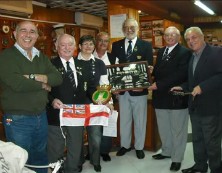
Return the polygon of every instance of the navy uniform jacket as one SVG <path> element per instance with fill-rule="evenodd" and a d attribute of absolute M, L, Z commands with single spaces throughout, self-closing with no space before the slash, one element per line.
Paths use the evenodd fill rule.
<path fill-rule="evenodd" d="M 112 49 L 111 53 L 112 55 L 115 59 L 118 58 L 119 60 L 119 64 L 123 63 L 134 62 L 143 61 L 147 61 L 149 66 L 153 64 L 153 54 L 152 47 L 151 43 L 148 42 L 140 39 L 141 38 L 137 38 L 137 40 L 133 50 L 133 53 L 127 58 L 125 51 L 125 39 L 123 39 L 113 43 L 112 45 Z M 129 94 L 132 96 L 137 96 L 149 94 L 147 89 L 145 89 L 141 92 L 137 92 L 129 91 Z M 124 94 L 124 92 L 122 92 L 119 94 Z"/>
<path fill-rule="evenodd" d="M 77 72 L 78 86 L 74 89 L 71 84 L 70 80 L 66 74 L 66 72 L 61 60 L 59 56 L 51 60 L 52 63 L 62 75 L 63 79 L 63 83 L 60 85 L 56 87 L 52 87 L 51 91 L 49 94 L 49 103 L 46 110 L 47 110 L 48 124 L 51 125 L 59 126 L 60 125 L 59 116 L 59 109 L 54 109 L 51 104 L 54 98 L 56 98 L 60 100 L 65 104 L 87 104 L 88 102 L 88 98 L 91 98 L 94 91 L 95 91 L 95 87 L 87 77 L 79 72 Z M 81 61 L 76 58 L 74 58 L 75 65 L 77 69 L 81 69 L 79 68 L 78 67 L 80 62 Z"/>
<path fill-rule="evenodd" d="M 179 44 L 177 44 L 174 48 L 168 55 L 166 59 L 162 59 L 165 48 L 166 47 L 159 49 L 157 56 L 157 59 L 152 75 L 154 78 L 154 82 L 156 82 L 157 86 L 158 89 L 153 91 L 153 97 L 152 101 L 154 106 L 154 108 L 161 109 L 183 109 L 188 107 L 188 97 L 182 96 L 174 96 L 169 92 L 172 87 L 180 85 L 183 83 L 187 82 L 188 78 L 188 66 L 191 55 L 192 57 L 192 52 Z"/>

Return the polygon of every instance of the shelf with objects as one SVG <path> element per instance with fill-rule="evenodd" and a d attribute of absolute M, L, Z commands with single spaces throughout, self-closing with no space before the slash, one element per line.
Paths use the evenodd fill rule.
<path fill-rule="evenodd" d="M 214 28 L 216 29 L 203 29 L 203 32 L 205 37 L 205 41 L 209 44 L 216 46 L 222 46 L 222 38 L 221 29 Z"/>

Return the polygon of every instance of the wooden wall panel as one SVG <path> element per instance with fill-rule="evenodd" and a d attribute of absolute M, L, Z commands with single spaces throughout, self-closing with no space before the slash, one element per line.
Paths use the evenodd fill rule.
<path fill-rule="evenodd" d="M 43 22 L 39 21 L 39 22 L 34 21 L 34 22 L 37 26 L 39 34 L 39 37 L 35 45 L 35 47 L 41 51 L 45 54 L 50 58 L 51 58 L 58 55 L 55 49 L 54 40 L 54 35 L 55 30 L 53 26 L 59 23 Z M 14 45 L 15 41 L 13 34 L 13 32 L 15 29 L 16 24 L 23 20 L 24 19 L 17 19 L 5 17 L 0 17 L 0 51 L 1 51 Z M 74 54 L 75 57 L 77 54 L 78 45 L 80 34 L 80 29 L 83 28 L 91 30 L 94 30 L 97 35 L 98 31 L 98 30 L 94 28 L 77 26 L 72 24 L 65 24 L 64 29 L 64 33 L 66 33 L 74 36 L 76 40 L 77 45 L 76 46 L 77 48 Z M 4 29 L 2 28 L 9 28 L 7 32 L 7 33 L 3 31 Z"/>
<path fill-rule="evenodd" d="M 139 15 L 137 10 L 135 9 L 125 7 L 121 5 L 116 4 L 116 3 L 111 0 L 109 0 L 107 1 L 108 9 L 108 31 L 110 34 L 110 17 L 111 15 L 122 14 L 126 14 L 128 18 L 133 18 L 137 20 L 139 24 Z M 112 43 L 121 39 L 123 38 L 111 38 L 110 41 L 110 45 L 109 50 L 111 50 L 111 47 Z"/>
<path fill-rule="evenodd" d="M 33 14 L 31 15 L 31 19 L 40 20 L 56 22 L 61 23 L 67 23 L 74 24 L 75 22 L 75 16 L 73 11 L 71 11 L 63 9 L 55 8 L 45 8 L 33 5 Z"/>

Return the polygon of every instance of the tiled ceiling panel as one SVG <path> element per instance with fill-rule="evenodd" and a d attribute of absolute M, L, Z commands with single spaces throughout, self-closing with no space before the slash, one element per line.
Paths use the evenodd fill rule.
<path fill-rule="evenodd" d="M 189 25 L 192 25 L 194 17 L 208 17 L 209 15 L 201 9 L 194 5 L 193 0 L 177 0 L 172 1 L 168 0 L 111 0 L 115 3 L 129 8 L 140 10 L 143 12 L 139 16 L 147 15 L 151 15 L 162 18 L 163 17 L 166 19 Z M 90 14 L 102 17 L 107 20 L 107 0 L 33 0 L 36 2 L 40 2 L 46 4 L 48 8 L 60 8 L 67 9 L 73 11 L 81 12 Z M 217 16 L 222 17 L 222 0 L 201 0 L 215 12 Z"/>
<path fill-rule="evenodd" d="M 74 11 L 76 11 L 90 14 L 102 17 L 107 18 L 107 4 L 105 0 L 37 0 L 37 2 L 39 2 L 43 3 L 47 5 L 47 7 L 52 8 L 62 8 Z"/>

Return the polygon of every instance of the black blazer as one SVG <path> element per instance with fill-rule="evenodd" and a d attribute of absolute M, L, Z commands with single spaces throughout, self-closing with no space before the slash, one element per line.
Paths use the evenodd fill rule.
<path fill-rule="evenodd" d="M 153 63 L 153 54 L 152 47 L 151 43 L 148 42 L 140 39 L 141 38 L 137 38 L 137 40 L 133 50 L 133 52 L 130 57 L 128 57 L 126 56 L 125 47 L 125 39 L 123 39 L 113 43 L 112 45 L 112 49 L 111 53 L 115 60 L 114 59 L 114 63 L 117 57 L 118 58 L 120 64 L 123 63 L 131 62 L 146 61 L 148 62 L 148 65 L 152 65 Z M 149 92 L 147 91 L 149 90 L 145 89 L 141 92 L 137 92 L 129 91 L 129 94 L 132 96 L 136 96 L 145 95 Z M 119 93 L 122 94 L 124 94 L 124 92 Z"/>
<path fill-rule="evenodd" d="M 189 109 L 190 113 L 193 113 L 194 109 L 199 115 L 203 116 L 214 115 L 218 116 L 221 115 L 222 111 L 222 49 L 221 47 L 217 47 L 211 46 L 207 44 L 203 51 L 201 56 L 198 62 L 193 76 L 193 60 L 194 56 L 189 63 L 189 76 L 188 87 L 189 91 L 192 91 L 195 86 L 199 85 L 202 91 L 202 95 L 197 95 L 193 101 L 193 97 L 190 97 L 189 102 Z"/>
<path fill-rule="evenodd" d="M 154 83 L 155 81 L 158 89 L 153 91 L 153 96 L 152 94 L 153 100 L 153 104 L 155 108 L 162 109 L 178 109 L 187 108 L 188 106 L 188 97 L 180 96 L 174 96 L 169 92 L 170 90 L 173 86 L 177 86 L 185 82 L 187 82 L 188 74 L 188 66 L 190 58 L 192 54 L 188 49 L 184 47 L 179 44 L 177 44 L 174 48 L 168 55 L 165 59 L 162 59 L 165 48 L 165 47 L 158 50 L 160 51 L 158 51 L 156 64 L 153 71 L 152 75 L 154 78 Z"/>
<path fill-rule="evenodd" d="M 60 100 L 65 104 L 83 104 L 87 103 L 89 97 L 90 99 L 95 89 L 90 87 L 92 86 L 88 80 L 89 79 L 84 78 L 84 75 L 79 75 L 81 74 L 77 73 L 78 84 L 76 89 L 73 88 L 70 82 L 70 80 L 66 74 L 66 72 L 61 60 L 59 56 L 51 60 L 52 63 L 62 75 L 63 79 L 63 83 L 61 85 L 54 87 L 52 87 L 51 91 L 49 94 L 49 103 L 46 110 L 47 112 L 48 121 L 49 125 L 53 125 L 58 126 L 60 125 L 59 116 L 59 111 L 58 109 L 54 109 L 51 104 L 55 97 L 56 98 Z M 76 58 L 74 58 L 75 66 L 77 67 L 80 61 Z M 84 83 L 87 82 L 87 89 L 85 88 Z"/>

